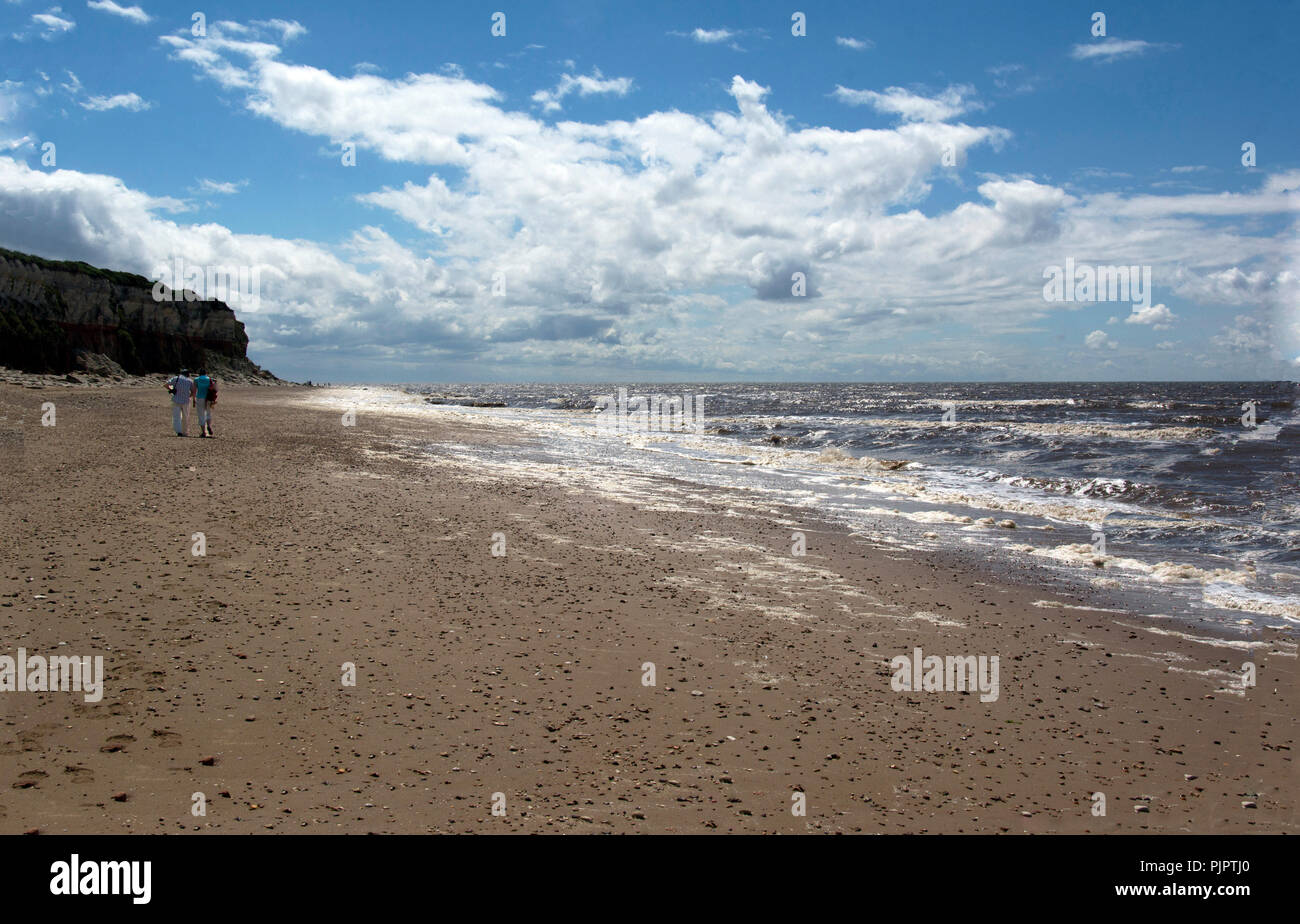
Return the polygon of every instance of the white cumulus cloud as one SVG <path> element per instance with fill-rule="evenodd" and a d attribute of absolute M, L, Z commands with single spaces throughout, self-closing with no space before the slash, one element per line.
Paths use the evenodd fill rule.
<path fill-rule="evenodd" d="M 1125 57 L 1139 56 L 1150 50 L 1161 48 L 1163 44 L 1134 39 L 1126 40 L 1110 37 L 1094 42 L 1074 45 L 1071 51 L 1071 57 L 1077 60 L 1087 60 L 1110 61 Z"/>
<path fill-rule="evenodd" d="M 690 34 L 695 41 L 708 44 L 724 42 L 734 37 L 736 33 L 726 28 L 722 28 L 711 30 L 697 27 Z"/>
<path fill-rule="evenodd" d="M 76 25 L 75 21 L 65 16 L 60 6 L 54 6 L 42 13 L 32 14 L 26 27 L 22 32 L 13 33 L 13 38 L 22 41 L 34 36 L 50 41 L 73 30 Z"/>
<path fill-rule="evenodd" d="M 1089 349 L 1096 350 L 1100 350 L 1104 348 L 1115 349 L 1118 344 L 1110 338 L 1108 334 L 1101 330 L 1095 330 L 1085 337 L 1085 344 Z"/>
<path fill-rule="evenodd" d="M 117 109 L 125 109 L 129 111 L 141 111 L 151 108 L 151 103 L 142 99 L 138 94 L 132 92 L 108 96 L 92 96 L 80 103 L 83 108 L 94 111 L 107 111 Z"/>
<path fill-rule="evenodd" d="M 906 121 L 929 122 L 940 122 L 949 120 L 972 110 L 981 109 L 982 105 L 972 100 L 974 88 L 968 85 L 954 85 L 932 97 L 917 94 L 900 87 L 890 87 L 882 92 L 870 90 L 856 90 L 837 85 L 833 95 L 840 101 L 850 105 L 868 105 L 883 113 L 896 114 Z"/>
<path fill-rule="evenodd" d="M 632 89 L 633 81 L 628 77 L 604 78 L 599 69 L 595 69 L 592 75 L 580 75 L 564 74 L 557 85 L 552 90 L 540 90 L 533 94 L 532 100 L 542 106 L 545 112 L 557 111 L 562 108 L 562 100 L 571 93 L 577 92 L 579 96 L 608 95 L 623 97 Z"/>
<path fill-rule="evenodd" d="M 1125 318 L 1125 323 L 1151 326 L 1156 330 L 1166 330 L 1171 328 L 1177 317 L 1164 303 L 1143 307 L 1134 304 L 1130 315 Z"/>
<path fill-rule="evenodd" d="M 233 195 L 237 193 L 244 187 L 248 185 L 248 180 L 241 180 L 237 182 L 229 181 L 223 182 L 205 178 L 198 180 L 197 192 L 206 194 Z"/>
<path fill-rule="evenodd" d="M 138 24 L 148 24 L 153 18 L 138 5 L 134 5 L 127 7 L 122 6 L 112 0 L 88 0 L 87 4 L 88 8 L 111 14 L 129 20 Z"/>

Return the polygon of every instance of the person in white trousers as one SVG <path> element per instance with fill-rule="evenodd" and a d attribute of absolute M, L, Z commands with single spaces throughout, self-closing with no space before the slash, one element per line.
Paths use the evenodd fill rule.
<path fill-rule="evenodd" d="M 172 396 L 172 406 L 173 428 L 177 436 L 183 437 L 187 435 L 189 424 L 189 410 L 194 397 L 194 383 L 188 376 L 188 369 L 182 369 L 179 375 L 168 380 L 167 387 Z"/>

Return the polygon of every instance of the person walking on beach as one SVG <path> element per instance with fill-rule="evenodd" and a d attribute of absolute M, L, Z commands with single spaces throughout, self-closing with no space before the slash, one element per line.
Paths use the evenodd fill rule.
<path fill-rule="evenodd" d="M 168 380 L 167 387 L 172 397 L 172 408 L 173 428 L 178 436 L 183 437 L 187 435 L 189 419 L 189 412 L 194 393 L 194 383 L 189 377 L 189 370 L 182 368 L 179 374 Z"/>
<path fill-rule="evenodd" d="M 195 397 L 195 407 L 200 437 L 212 437 L 211 422 L 211 407 L 216 403 L 217 391 L 216 383 L 209 377 L 206 368 L 201 368 L 198 376 L 194 379 Z"/>

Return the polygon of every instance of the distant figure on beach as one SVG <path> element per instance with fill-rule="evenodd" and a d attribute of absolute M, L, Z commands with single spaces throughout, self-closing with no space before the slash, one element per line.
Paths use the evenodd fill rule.
<path fill-rule="evenodd" d="M 215 404 L 217 399 L 217 385 L 209 376 L 206 368 L 201 368 L 199 374 L 194 380 L 195 394 L 195 406 L 200 437 L 210 437 L 214 435 L 211 428 L 212 408 Z"/>
<path fill-rule="evenodd" d="M 194 395 L 194 383 L 189 377 L 189 370 L 183 368 L 178 375 L 168 380 L 167 387 L 172 396 L 172 409 L 173 427 L 177 436 L 183 437 L 187 435 L 189 419 L 189 411 Z"/>

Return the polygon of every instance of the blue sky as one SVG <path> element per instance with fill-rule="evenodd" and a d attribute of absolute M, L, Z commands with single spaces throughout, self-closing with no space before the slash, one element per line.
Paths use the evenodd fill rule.
<path fill-rule="evenodd" d="M 164 266 L 256 268 L 258 297 L 229 297 L 250 332 L 252 358 L 288 378 L 342 381 L 845 379 L 849 380 L 1299 378 L 1300 336 L 1295 83 L 1299 18 L 1295 4 L 1152 3 L 1104 5 L 1105 35 L 1094 35 L 1097 4 L 732 4 L 458 3 L 228 3 L 206 9 L 196 30 L 193 4 L 0 0 L 0 246 L 160 275 Z M 1150 298 L 1059 302 L 1044 299 L 1045 271 L 1070 259 L 1079 266 L 1151 267 Z M 491 34 L 495 12 L 505 13 L 505 36 Z M 794 12 L 804 13 L 806 35 L 792 35 Z M 355 144 L 355 166 L 343 166 L 343 145 Z"/>

